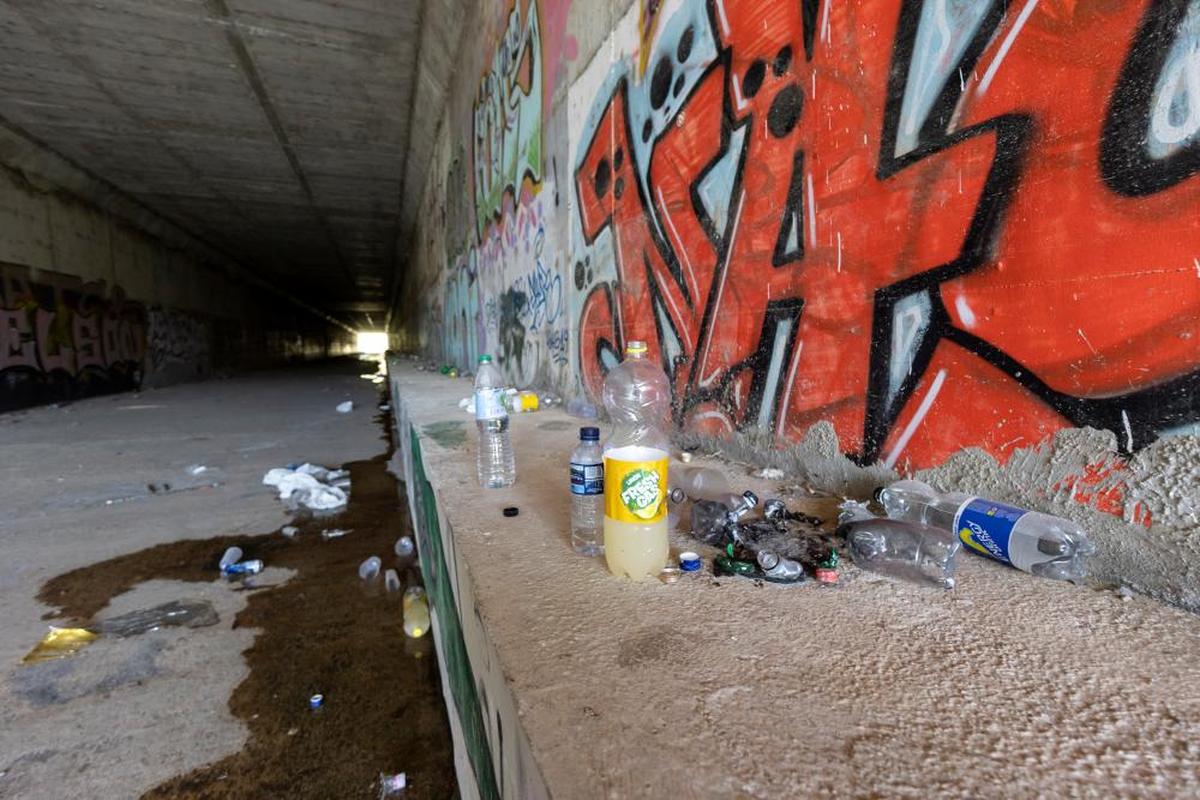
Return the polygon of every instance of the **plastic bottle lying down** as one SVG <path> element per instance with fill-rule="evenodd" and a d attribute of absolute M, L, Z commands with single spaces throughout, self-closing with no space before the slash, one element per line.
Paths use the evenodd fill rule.
<path fill-rule="evenodd" d="M 920 523 L 875 517 L 860 504 L 849 502 L 843 505 L 838 533 L 844 537 L 849 551 L 856 565 L 865 570 L 919 584 L 947 589 L 954 588 L 957 557 L 962 545 L 952 534 Z"/>
<path fill-rule="evenodd" d="M 1083 558 L 1095 554 L 1096 548 L 1082 528 L 1069 520 L 1000 503 L 957 492 L 941 493 L 921 481 L 903 480 L 881 489 L 878 498 L 890 518 L 923 523 L 955 534 L 971 550 L 1040 577 L 1073 581 L 1081 580 L 1086 574 Z"/>

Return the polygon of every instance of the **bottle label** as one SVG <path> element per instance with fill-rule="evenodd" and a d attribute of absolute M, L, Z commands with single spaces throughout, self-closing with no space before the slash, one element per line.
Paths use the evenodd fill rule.
<path fill-rule="evenodd" d="M 477 420 L 484 420 L 503 419 L 508 415 L 503 402 L 504 394 L 503 389 L 478 389 L 475 393 L 475 411 Z"/>
<path fill-rule="evenodd" d="M 992 501 L 973 498 L 961 505 L 955 517 L 954 528 L 963 543 L 977 552 L 1006 564 L 1012 565 L 1009 548 L 1011 534 L 1018 521 L 1028 512 L 1023 509 Z"/>
<path fill-rule="evenodd" d="M 583 464 L 571 462 L 570 467 L 570 481 L 572 495 L 600 495 L 604 493 L 604 464 Z"/>
<path fill-rule="evenodd" d="M 664 458 L 648 461 L 625 461 L 605 457 L 604 462 L 605 486 L 605 515 L 611 519 L 635 524 L 643 524 L 656 522 L 664 518 L 667 512 L 666 496 L 667 488 L 668 459 Z"/>

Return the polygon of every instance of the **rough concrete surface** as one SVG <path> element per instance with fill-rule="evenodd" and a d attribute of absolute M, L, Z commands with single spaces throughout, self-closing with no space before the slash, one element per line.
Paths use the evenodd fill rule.
<path fill-rule="evenodd" d="M 164 581 L 145 582 L 115 600 L 100 616 L 109 617 L 179 599 L 209 600 L 221 618 L 214 627 L 164 629 L 125 639 L 101 638 L 72 658 L 26 666 L 20 660 L 47 631 L 46 607 L 33 599 L 44 582 L 61 573 L 163 542 L 242 533 L 267 533 L 286 523 L 287 515 L 262 477 L 267 468 L 309 459 L 334 464 L 372 456 L 385 451 L 376 417 L 377 387 L 356 375 L 365 369 L 343 365 L 259 373 L 250 377 L 98 398 L 68 405 L 0 415 L 0 602 L 5 611 L 0 633 L 0 798 L 133 797 L 169 778 L 239 750 L 246 730 L 228 711 L 228 696 L 246 675 L 242 651 L 254 641 L 255 630 L 230 627 L 248 597 L 216 581 L 210 585 Z M 196 488 L 187 466 L 208 465 L 223 483 L 218 488 Z M 260 583 L 286 580 L 287 570 L 266 570 Z M 338 414 L 333 407 L 347 398 L 356 402 L 352 414 Z M 171 491 L 150 492 L 148 484 L 171 483 Z"/>
<path fill-rule="evenodd" d="M 1134 796 L 1177 797 L 1195 793 L 1200 759 L 1200 618 L 1144 597 L 1042 580 L 964 553 L 956 589 L 942 593 L 880 578 L 847 566 L 839 586 L 780 587 L 703 574 L 672 585 L 626 582 L 609 577 L 601 560 L 580 558 L 570 550 L 566 460 L 581 422 L 551 410 L 512 418 L 519 479 L 513 488 L 482 493 L 474 484 L 475 436 L 459 442 L 423 434 L 424 464 L 454 535 L 460 581 L 472 581 L 480 614 L 500 658 L 532 749 L 551 794 L 560 797 L 803 797 L 832 795 L 921 797 Z M 470 383 L 405 369 L 398 378 L 403 400 L 417 429 L 467 417 L 455 407 Z M 770 494 L 770 485 L 728 466 L 736 484 Z M 520 516 L 509 520 L 499 512 L 507 505 L 520 506 Z M 676 535 L 674 547 L 695 544 Z"/>

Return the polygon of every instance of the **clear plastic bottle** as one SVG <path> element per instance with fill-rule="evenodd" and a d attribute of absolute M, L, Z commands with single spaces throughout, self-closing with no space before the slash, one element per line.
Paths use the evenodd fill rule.
<path fill-rule="evenodd" d="M 486 488 L 502 488 L 510 486 L 515 482 L 515 459 L 509 435 L 509 419 L 504 403 L 503 378 L 489 354 L 480 355 L 474 391 L 476 422 L 479 433 L 477 461 L 477 475 L 480 486 Z"/>
<path fill-rule="evenodd" d="M 954 533 L 970 550 L 1038 576 L 1061 580 L 1081 580 L 1087 573 L 1082 559 L 1095 553 L 1095 547 L 1081 527 L 1071 521 L 958 492 L 940 493 L 921 481 L 903 480 L 881 489 L 878 498 L 890 518 L 922 523 Z"/>
<path fill-rule="evenodd" d="M 875 517 L 860 504 L 846 503 L 839 518 L 838 534 L 843 537 L 856 565 L 865 570 L 919 584 L 948 589 L 954 588 L 957 556 L 961 549 L 960 541 L 951 533 L 918 522 Z"/>
<path fill-rule="evenodd" d="M 406 634 L 412 638 L 420 638 L 428 632 L 430 624 L 430 614 L 426 594 L 423 588 L 419 586 L 411 586 L 405 590 L 402 599 L 403 625 Z"/>
<path fill-rule="evenodd" d="M 710 545 L 721 546 L 736 538 L 737 524 L 743 516 L 758 505 L 758 497 L 752 492 L 748 491 L 740 495 L 729 493 L 724 495 L 722 499 L 698 499 L 693 501 L 691 512 L 692 535 Z"/>
<path fill-rule="evenodd" d="M 644 342 L 630 341 L 626 349 L 625 360 L 607 374 L 603 389 L 603 400 L 615 429 L 604 446 L 605 514 L 603 523 L 605 556 L 609 570 L 615 575 L 639 579 L 658 576 L 669 556 L 667 505 L 669 442 L 664 430 L 670 419 L 671 389 L 661 368 L 646 358 L 647 348 Z"/>
<path fill-rule="evenodd" d="M 580 442 L 570 456 L 570 486 L 572 502 L 571 517 L 571 538 L 573 549 L 582 556 L 598 556 L 604 553 L 602 520 L 604 495 L 604 475 L 603 456 L 599 441 L 599 428 L 588 426 L 580 428 Z"/>

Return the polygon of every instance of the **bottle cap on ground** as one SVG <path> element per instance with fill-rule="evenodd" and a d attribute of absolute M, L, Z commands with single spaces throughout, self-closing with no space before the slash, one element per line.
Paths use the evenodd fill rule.
<path fill-rule="evenodd" d="M 583 441 L 599 441 L 599 430 L 597 427 L 589 426 L 580 427 L 580 439 Z"/>
<path fill-rule="evenodd" d="M 481 354 L 478 358 L 478 363 L 492 363 L 492 356 L 488 354 Z"/>
<path fill-rule="evenodd" d="M 519 513 L 519 508 L 514 506 L 515 507 L 508 507 L 504 508 L 502 512 L 505 517 L 516 517 Z"/>
<path fill-rule="evenodd" d="M 681 570 L 687 572 L 700 571 L 702 564 L 699 556 L 696 552 L 686 551 L 679 554 L 679 562 Z"/>
<path fill-rule="evenodd" d="M 643 354 L 647 352 L 647 346 L 644 341 L 634 340 L 627 343 L 626 350 L 626 355 L 637 354 Z"/>

